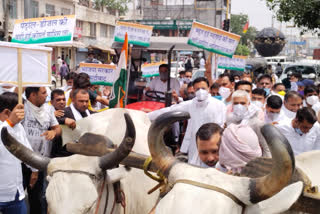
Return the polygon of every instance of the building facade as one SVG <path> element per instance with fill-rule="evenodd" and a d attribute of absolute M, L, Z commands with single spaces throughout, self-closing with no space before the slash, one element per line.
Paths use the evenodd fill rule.
<path fill-rule="evenodd" d="M 165 0 L 141 0 L 138 6 L 142 12 L 143 20 L 136 20 L 141 23 L 154 26 L 154 35 L 159 36 L 188 36 L 193 20 L 219 28 L 222 28 L 222 22 L 226 19 L 227 7 L 228 0 L 177 0 L 173 1 Z M 231 0 L 229 0 L 229 14 L 230 12 Z"/>

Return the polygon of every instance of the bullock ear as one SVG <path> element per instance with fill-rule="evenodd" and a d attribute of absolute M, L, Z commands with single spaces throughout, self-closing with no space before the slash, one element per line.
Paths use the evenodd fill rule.
<path fill-rule="evenodd" d="M 107 183 L 111 184 L 121 180 L 122 179 L 126 177 L 129 171 L 125 166 L 122 166 L 120 167 L 108 170 L 107 171 Z"/>
<path fill-rule="evenodd" d="M 303 184 L 300 180 L 299 182 L 294 183 L 286 187 L 272 197 L 256 204 L 247 206 L 245 210 L 245 214 L 276 213 L 281 213 L 287 211 L 298 199 L 302 192 L 303 188 Z"/>

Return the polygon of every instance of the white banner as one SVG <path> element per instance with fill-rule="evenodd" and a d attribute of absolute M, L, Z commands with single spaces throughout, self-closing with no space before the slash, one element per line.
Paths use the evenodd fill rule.
<path fill-rule="evenodd" d="M 114 82 L 114 76 L 116 68 L 116 65 L 101 64 L 89 63 L 80 63 L 80 72 L 86 73 L 89 75 L 91 84 L 96 85 L 107 85 L 112 86 Z"/>
<path fill-rule="evenodd" d="M 114 37 L 114 41 L 119 42 L 124 42 L 125 33 L 129 34 L 128 35 L 128 43 L 131 44 L 143 46 L 148 47 L 150 46 L 150 39 L 152 34 L 153 26 L 141 25 L 141 24 L 125 22 L 119 22 L 118 20 L 115 30 Z"/>
<path fill-rule="evenodd" d="M 232 58 L 232 57 L 235 52 L 241 37 L 241 36 L 216 28 L 211 26 L 196 22 L 193 22 L 192 28 L 190 32 L 188 40 L 188 44 L 200 48 L 204 49 L 211 52 Z"/>
<path fill-rule="evenodd" d="M 72 42 L 73 38 L 73 35 L 75 27 L 75 15 L 66 15 L 64 16 L 55 16 L 36 18 L 27 19 L 15 20 L 14 30 L 13 31 L 12 42 L 16 43 L 29 44 L 64 43 L 68 42 Z"/>
<path fill-rule="evenodd" d="M 22 86 L 43 86 L 51 84 L 51 56 L 52 48 L 34 46 L 18 44 L 6 42 L 0 42 L 0 81 L 1 85 L 8 85 L 17 86 L 19 77 L 19 69 L 21 73 Z M 19 58 L 19 52 L 21 53 Z"/>
<path fill-rule="evenodd" d="M 161 64 L 165 64 L 167 63 L 163 61 L 161 62 L 151 63 L 142 65 L 141 68 L 143 78 L 144 77 L 148 77 L 159 76 L 159 67 Z"/>
<path fill-rule="evenodd" d="M 234 55 L 233 58 L 231 58 L 220 56 L 218 58 L 218 68 L 232 70 L 244 71 L 245 69 L 246 61 L 247 57 L 245 56 L 240 56 Z"/>

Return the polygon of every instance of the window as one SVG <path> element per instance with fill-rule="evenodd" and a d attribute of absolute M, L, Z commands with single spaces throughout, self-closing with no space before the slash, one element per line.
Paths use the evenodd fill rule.
<path fill-rule="evenodd" d="M 96 35 L 96 23 L 89 23 L 90 25 L 90 36 L 95 37 Z"/>
<path fill-rule="evenodd" d="M 105 24 L 100 24 L 100 37 L 106 37 L 104 38 L 108 37 L 108 33 L 107 35 L 108 31 L 108 26 Z"/>
<path fill-rule="evenodd" d="M 115 27 L 110 25 L 109 26 L 109 37 L 113 38 L 114 36 Z"/>
<path fill-rule="evenodd" d="M 55 16 L 55 6 L 50 4 L 46 4 L 46 14 L 50 14 L 50 16 Z"/>
<path fill-rule="evenodd" d="M 76 20 L 76 27 L 82 29 L 83 29 L 83 21 L 80 20 Z"/>
<path fill-rule="evenodd" d="M 71 14 L 71 10 L 66 8 L 61 8 L 61 15 L 70 15 Z"/>
<path fill-rule="evenodd" d="M 32 9 L 32 17 L 30 18 L 34 18 L 39 17 L 39 2 L 37 1 L 32 1 L 31 5 Z"/>
<path fill-rule="evenodd" d="M 17 0 L 13 0 L 9 1 L 9 10 L 10 18 L 17 18 Z"/>

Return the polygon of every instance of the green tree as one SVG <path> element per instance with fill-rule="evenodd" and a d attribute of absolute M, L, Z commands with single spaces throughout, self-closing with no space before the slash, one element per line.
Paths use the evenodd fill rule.
<path fill-rule="evenodd" d="M 240 43 L 237 47 L 235 54 L 235 55 L 248 56 L 250 53 L 250 49 L 245 45 L 241 44 Z"/>
<path fill-rule="evenodd" d="M 320 26 L 320 18 L 319 14 L 320 8 L 320 0 L 266 0 L 268 7 L 276 12 L 277 20 L 286 22 L 293 21 L 296 26 L 301 28 L 303 27 L 307 30 L 313 30 L 317 31 Z"/>
<path fill-rule="evenodd" d="M 248 42 L 253 42 L 257 33 L 257 29 L 254 27 L 249 27 L 247 32 L 245 33 L 243 33 L 243 29 L 248 20 L 248 15 L 243 14 L 235 15 L 237 14 L 232 14 L 231 17 L 230 28 L 231 26 L 231 32 L 237 34 L 241 36 L 241 38 L 240 43 L 242 44 L 249 45 Z"/>
<path fill-rule="evenodd" d="M 127 4 L 132 1 L 130 0 L 94 0 L 95 8 L 100 10 L 105 7 L 109 12 L 113 13 L 117 10 L 119 11 L 119 15 L 125 15 L 128 10 L 128 8 Z"/>

